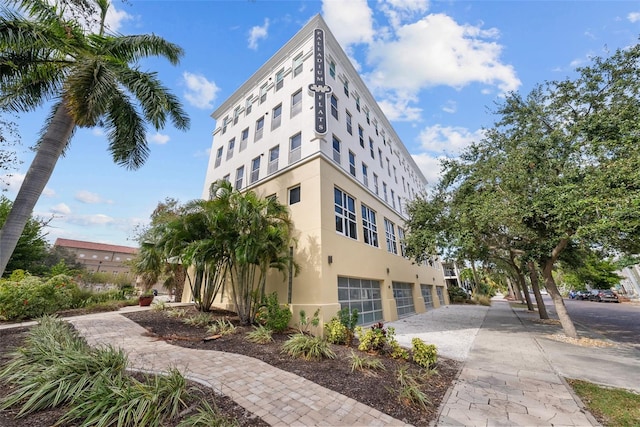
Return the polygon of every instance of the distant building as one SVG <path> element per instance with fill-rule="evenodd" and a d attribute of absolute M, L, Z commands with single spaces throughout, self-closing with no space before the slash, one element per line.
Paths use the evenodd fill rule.
<path fill-rule="evenodd" d="M 203 198 L 208 199 L 211 184 L 217 180 L 227 180 L 239 191 L 251 190 L 264 197 L 275 197 L 288 208 L 295 227 L 296 242 L 292 249 L 295 261 L 301 266 L 300 274 L 286 284 L 278 272 L 269 276 L 267 292 L 277 291 L 281 302 L 289 303 L 295 316 L 302 310 L 312 314 L 319 308 L 321 320 L 327 321 L 342 308 L 359 309 L 361 324 L 393 320 L 447 304 L 448 300 L 442 268 L 439 262 L 416 264 L 405 255 L 404 230 L 408 203 L 426 189 L 427 181 L 345 53 L 329 30 L 323 19 L 318 14 L 211 114 L 216 121 L 209 164 L 204 185 Z M 189 288 L 185 287 L 183 302 L 191 299 Z"/>
<path fill-rule="evenodd" d="M 138 248 L 123 246 L 59 238 L 55 241 L 54 246 L 63 247 L 75 254 L 76 260 L 79 263 L 90 272 L 102 272 L 111 273 L 117 275 L 130 273 L 130 268 L 126 261 L 132 261 L 138 251 Z"/>
<path fill-rule="evenodd" d="M 640 264 L 636 264 L 625 268 L 617 272 L 617 273 L 623 277 L 617 290 L 622 295 L 631 299 L 636 300 L 640 300 Z"/>

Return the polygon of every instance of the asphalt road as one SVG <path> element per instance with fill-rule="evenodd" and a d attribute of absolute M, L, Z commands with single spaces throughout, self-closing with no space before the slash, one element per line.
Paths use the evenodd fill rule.
<path fill-rule="evenodd" d="M 570 315 L 574 322 L 579 323 L 597 332 L 614 341 L 630 344 L 640 349 L 640 305 L 625 303 L 602 303 L 578 300 L 565 299 L 565 304 Z M 547 308 L 552 308 L 553 305 L 549 297 L 544 297 Z"/>

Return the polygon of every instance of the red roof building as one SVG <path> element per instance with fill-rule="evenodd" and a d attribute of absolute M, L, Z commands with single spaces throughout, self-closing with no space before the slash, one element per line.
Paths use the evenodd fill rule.
<path fill-rule="evenodd" d="M 98 243 L 68 239 L 59 238 L 55 241 L 54 246 L 63 247 L 75 254 L 76 260 L 84 266 L 89 272 L 104 272 L 116 274 L 127 274 L 131 271 L 127 261 L 132 261 L 138 251 L 138 248 L 124 246 Z"/>

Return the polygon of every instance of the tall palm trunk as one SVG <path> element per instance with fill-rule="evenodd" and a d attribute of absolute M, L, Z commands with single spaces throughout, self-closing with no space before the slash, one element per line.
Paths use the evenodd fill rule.
<path fill-rule="evenodd" d="M 39 198 L 42 193 L 52 174 L 56 164 L 72 134 L 75 124 L 66 107 L 66 103 L 62 102 L 58 106 L 37 149 L 35 157 L 31 164 L 12 207 L 0 232 L 0 276 L 2 276 L 10 258 Z"/>

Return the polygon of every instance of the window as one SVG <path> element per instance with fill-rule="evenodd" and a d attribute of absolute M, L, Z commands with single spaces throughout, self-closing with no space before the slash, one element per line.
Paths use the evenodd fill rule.
<path fill-rule="evenodd" d="M 393 189 L 390 190 L 391 194 L 391 198 L 392 206 L 395 210 L 396 207 L 395 198 L 395 193 Z"/>
<path fill-rule="evenodd" d="M 356 223 L 355 200 L 351 196 L 335 187 L 334 189 L 335 219 L 337 232 L 353 239 L 357 239 Z"/>
<path fill-rule="evenodd" d="M 393 166 L 393 174 L 396 185 L 398 183 L 397 174 L 396 166 Z"/>
<path fill-rule="evenodd" d="M 336 163 L 340 164 L 341 162 L 341 152 L 340 154 L 341 146 L 341 142 L 333 134 L 333 143 L 332 141 L 333 147 L 333 159 Z"/>
<path fill-rule="evenodd" d="M 381 169 L 382 168 L 384 168 L 382 153 L 381 149 L 378 149 L 378 156 Z"/>
<path fill-rule="evenodd" d="M 331 77 L 335 79 L 336 75 L 336 65 L 334 61 L 330 61 L 329 66 L 329 73 Z"/>
<path fill-rule="evenodd" d="M 239 118 L 240 114 L 240 107 L 238 106 L 234 109 L 233 118 L 233 123 L 234 125 L 238 123 Z"/>
<path fill-rule="evenodd" d="M 383 195 L 384 201 L 388 203 L 387 186 L 387 185 L 384 181 L 383 184 Z"/>
<path fill-rule="evenodd" d="M 372 159 L 375 159 L 374 150 L 374 143 L 372 139 L 370 137 L 369 139 L 369 143 L 370 155 Z"/>
<path fill-rule="evenodd" d="M 376 136 L 378 136 L 379 135 L 378 130 L 378 125 L 377 121 L 374 120 L 374 125 Z"/>
<path fill-rule="evenodd" d="M 300 202 L 301 198 L 300 186 L 299 185 L 297 186 L 289 189 L 289 205 L 292 205 Z"/>
<path fill-rule="evenodd" d="M 394 254 L 397 254 L 396 239 L 393 222 L 392 222 L 386 218 L 384 220 L 387 251 Z"/>
<path fill-rule="evenodd" d="M 338 101 L 337 97 L 334 96 L 336 95 L 332 95 L 331 98 L 331 112 L 332 116 L 336 119 L 338 119 Z"/>
<path fill-rule="evenodd" d="M 386 162 L 387 166 L 388 176 L 391 177 L 390 161 L 389 158 L 386 158 Z"/>
<path fill-rule="evenodd" d="M 303 53 L 299 53 L 293 60 L 293 67 L 292 65 L 293 71 L 293 77 L 295 77 L 300 74 L 303 70 Z"/>
<path fill-rule="evenodd" d="M 223 121 L 222 134 L 226 133 L 227 129 L 227 127 L 230 121 L 228 116 L 223 119 Z"/>
<path fill-rule="evenodd" d="M 359 95 L 357 95 L 355 96 L 356 104 L 356 108 L 359 113 L 361 111 L 360 104 L 360 99 Z"/>
<path fill-rule="evenodd" d="M 373 174 L 374 186 L 375 194 L 378 195 L 379 193 L 379 186 L 378 181 L 378 177 L 375 173 Z"/>
<path fill-rule="evenodd" d="M 279 145 L 270 149 L 269 154 L 268 169 L 267 173 L 270 174 L 274 173 L 278 170 L 279 150 Z"/>
<path fill-rule="evenodd" d="M 352 151 L 349 150 L 349 171 L 351 175 L 355 177 L 356 175 L 356 167 L 355 162 L 356 164 L 355 155 Z"/>
<path fill-rule="evenodd" d="M 362 163 L 362 168 L 363 184 L 368 187 L 368 166 L 364 163 Z"/>
<path fill-rule="evenodd" d="M 272 111 L 272 117 L 271 130 L 273 130 L 279 127 L 281 123 L 282 109 L 282 104 L 277 105 Z"/>
<path fill-rule="evenodd" d="M 348 112 L 350 111 L 346 110 L 346 122 L 347 130 L 349 134 L 352 134 L 352 115 Z"/>
<path fill-rule="evenodd" d="M 301 133 L 298 133 L 290 138 L 289 161 L 290 164 L 297 161 L 301 158 Z"/>
<path fill-rule="evenodd" d="M 282 88 L 284 83 L 284 68 L 283 68 L 276 73 L 276 79 L 275 88 L 276 92 Z"/>
<path fill-rule="evenodd" d="M 243 184 L 244 170 L 244 166 L 241 166 L 236 170 L 235 187 L 236 190 L 240 190 L 242 188 Z"/>
<path fill-rule="evenodd" d="M 228 174 L 224 176 L 223 179 L 224 181 L 229 182 L 230 182 L 230 174 Z"/>
<path fill-rule="evenodd" d="M 265 82 L 260 88 L 260 104 L 266 102 L 267 98 L 267 85 Z"/>
<path fill-rule="evenodd" d="M 234 148 L 235 146 L 235 138 L 232 138 L 228 143 L 228 149 L 226 158 L 227 160 L 233 157 Z"/>
<path fill-rule="evenodd" d="M 348 99 L 349 95 L 349 84 L 348 80 L 344 79 L 346 80 L 343 83 L 343 88 L 344 92 Z"/>
<path fill-rule="evenodd" d="M 375 212 L 368 207 L 362 203 L 361 207 L 364 241 L 365 243 L 378 248 L 378 237 L 376 220 L 376 216 Z"/>
<path fill-rule="evenodd" d="M 365 112 L 365 113 L 367 124 L 370 124 L 370 120 L 369 111 L 366 107 L 365 110 L 364 108 Z"/>
<path fill-rule="evenodd" d="M 262 117 L 256 121 L 256 125 L 254 141 L 255 142 L 261 139 L 263 135 L 264 121 L 264 117 Z"/>
<path fill-rule="evenodd" d="M 223 151 L 223 147 L 219 147 L 216 153 L 216 157 L 215 161 L 214 168 L 217 168 L 219 165 L 220 167 Z"/>
<path fill-rule="evenodd" d="M 259 178 L 260 159 L 260 155 L 252 160 L 251 167 L 250 183 L 252 183 L 256 182 Z"/>
<path fill-rule="evenodd" d="M 299 90 L 293 94 L 291 98 L 291 117 L 295 116 L 296 115 L 301 112 L 302 108 L 302 90 Z"/>
<path fill-rule="evenodd" d="M 246 149 L 248 141 L 249 132 L 249 128 L 248 127 L 244 129 L 241 134 L 241 140 L 239 150 L 240 152 Z"/>
<path fill-rule="evenodd" d="M 401 214 L 403 213 L 402 204 L 402 200 L 400 195 L 397 196 L 398 206 L 398 210 Z"/>
<path fill-rule="evenodd" d="M 402 179 L 403 191 L 407 192 L 405 191 L 407 191 L 406 186 L 405 178 L 403 176 Z"/>
<path fill-rule="evenodd" d="M 245 108 L 245 116 L 249 115 L 251 113 L 252 107 L 252 97 L 248 97 L 250 98 L 247 98 Z"/>
<path fill-rule="evenodd" d="M 398 237 L 400 249 L 400 252 L 402 257 L 406 257 L 406 246 L 404 240 L 404 231 L 401 227 L 397 226 L 398 233 Z"/>
<path fill-rule="evenodd" d="M 359 124 L 358 129 L 359 139 L 360 145 L 363 149 L 364 147 L 364 133 L 363 129 Z"/>

